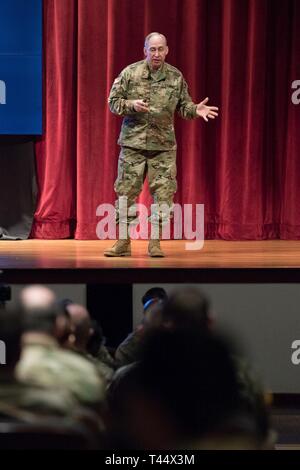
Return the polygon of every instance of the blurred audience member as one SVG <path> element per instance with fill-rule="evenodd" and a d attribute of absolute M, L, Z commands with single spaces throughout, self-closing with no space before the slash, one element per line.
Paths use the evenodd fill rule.
<path fill-rule="evenodd" d="M 87 346 L 87 350 L 90 355 L 98 359 L 112 369 L 116 368 L 115 360 L 114 359 L 105 345 L 105 339 L 102 328 L 98 321 L 93 319 L 91 322 L 91 332 Z"/>
<path fill-rule="evenodd" d="M 91 355 L 88 350 L 88 343 L 93 332 L 91 320 L 89 312 L 84 306 L 74 303 L 70 303 L 66 307 L 70 317 L 72 333 L 69 337 L 69 347 L 75 352 L 92 362 L 98 370 L 100 374 L 108 381 L 112 378 L 114 371 L 113 369 L 96 357 Z"/>
<path fill-rule="evenodd" d="M 207 297 L 198 289 L 191 287 L 185 287 L 173 292 L 165 303 L 164 307 L 161 311 L 161 321 L 166 327 L 177 328 L 181 330 L 190 329 L 195 329 L 202 332 L 210 328 L 213 323 L 211 313 L 210 303 Z"/>
<path fill-rule="evenodd" d="M 205 335 L 212 335 L 215 328 L 212 318 L 210 304 L 208 299 L 200 290 L 188 287 L 176 291 L 163 303 L 156 303 L 153 307 L 153 311 L 149 318 L 148 326 L 143 332 L 150 332 L 155 329 L 164 329 L 182 336 L 192 334 L 201 338 Z M 259 382 L 251 370 L 247 361 L 238 354 L 234 354 L 231 359 L 235 367 L 240 402 L 243 403 L 245 413 L 252 417 L 256 427 L 256 433 L 262 440 L 268 438 L 269 424 L 269 418 L 263 390 Z M 127 375 L 133 373 L 130 371 L 136 367 L 135 363 L 133 360 L 130 365 L 120 368 L 115 375 L 109 393 L 113 395 Z M 134 354 L 131 355 L 131 359 L 140 360 L 140 348 L 143 342 L 143 338 L 144 334 L 140 334 L 139 341 L 136 340 Z M 195 367 L 199 358 L 192 356 L 188 359 Z M 179 351 L 186 346 L 178 344 Z"/>
<path fill-rule="evenodd" d="M 101 409 L 105 399 L 106 381 L 99 374 L 95 366 L 87 359 L 69 350 L 63 349 L 59 344 L 61 311 L 58 310 L 56 298 L 54 292 L 46 287 L 38 285 L 33 285 L 25 288 L 21 291 L 20 299 L 24 312 L 24 326 L 25 330 L 22 339 L 23 347 L 20 361 L 17 366 L 17 376 L 21 381 L 42 386 L 48 389 L 62 388 L 71 394 L 81 404 L 97 410 Z"/>
<path fill-rule="evenodd" d="M 253 416 L 245 408 L 240 396 L 239 385 L 232 353 L 227 343 L 221 338 L 207 332 L 201 333 L 191 329 L 182 331 L 169 329 L 156 329 L 145 334 L 139 362 L 135 363 L 122 378 L 109 397 L 111 416 L 111 435 L 113 444 L 125 449 L 159 449 L 236 448 L 251 449 L 260 447 L 261 443 Z"/>
<path fill-rule="evenodd" d="M 37 385 L 23 383 L 18 381 L 15 376 L 15 368 L 20 358 L 21 350 L 21 338 L 23 330 L 23 319 L 20 310 L 8 311 L 0 309 L 0 338 L 5 346 L 5 364 L 0 365 L 0 415 L 1 421 L 34 421 L 37 417 L 50 416 L 56 417 L 71 416 L 75 411 L 78 403 L 69 392 L 63 389 L 46 389 Z"/>
<path fill-rule="evenodd" d="M 167 298 L 166 292 L 163 288 L 155 287 L 148 290 L 142 297 L 143 313 L 143 318 L 141 323 L 137 326 L 135 330 L 126 337 L 124 341 L 120 344 L 115 353 L 115 359 L 118 368 L 132 363 L 137 360 L 138 349 L 143 335 L 146 329 L 155 322 L 156 315 L 158 311 L 157 307 L 158 305 L 163 305 Z"/>
<path fill-rule="evenodd" d="M 161 324 L 168 328 L 178 330 L 182 332 L 186 330 L 192 330 L 200 332 L 211 331 L 215 331 L 216 325 L 212 317 L 210 303 L 207 297 L 201 290 L 191 287 L 187 287 L 173 292 L 164 307 L 160 312 L 161 318 Z M 269 426 L 269 415 L 267 406 L 268 398 L 264 392 L 260 382 L 251 369 L 248 361 L 240 354 L 235 354 L 232 358 L 236 367 L 240 396 L 243 401 L 244 405 L 248 410 L 255 417 L 257 426 L 257 431 L 263 438 L 267 438 Z"/>

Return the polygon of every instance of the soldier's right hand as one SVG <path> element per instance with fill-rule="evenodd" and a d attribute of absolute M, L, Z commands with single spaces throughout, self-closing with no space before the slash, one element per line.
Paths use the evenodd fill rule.
<path fill-rule="evenodd" d="M 145 113 L 149 112 L 149 105 L 145 101 L 138 99 L 140 100 L 133 100 L 133 107 L 136 112 L 141 112 Z"/>

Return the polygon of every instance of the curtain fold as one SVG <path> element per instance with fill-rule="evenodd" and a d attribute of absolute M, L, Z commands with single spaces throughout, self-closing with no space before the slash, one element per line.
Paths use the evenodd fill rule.
<path fill-rule="evenodd" d="M 191 95 L 196 103 L 208 96 L 211 104 L 220 106 L 220 114 L 217 120 L 206 123 L 202 120 L 186 121 L 176 118 L 178 177 L 178 189 L 175 200 L 181 204 L 205 204 L 205 238 L 228 240 L 300 239 L 300 157 L 300 106 L 292 103 L 292 82 L 300 78 L 300 4 L 297 0 L 44 0 L 44 135 L 36 145 L 39 197 L 31 236 L 35 238 L 59 238 L 96 239 L 97 207 L 104 203 L 114 203 L 113 183 L 116 177 L 119 148 L 117 142 L 121 119 L 111 114 L 106 103 L 113 80 L 125 66 L 143 58 L 143 39 L 150 31 L 159 31 L 167 36 L 170 50 L 167 61 L 181 70 L 188 82 Z M 150 203 L 147 187 L 141 195 L 140 201 Z"/>

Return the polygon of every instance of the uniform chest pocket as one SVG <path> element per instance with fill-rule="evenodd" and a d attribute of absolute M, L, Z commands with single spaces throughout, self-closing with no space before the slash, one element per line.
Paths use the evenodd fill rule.
<path fill-rule="evenodd" d="M 176 86 L 158 82 L 158 83 L 153 84 L 151 88 L 151 92 L 156 95 L 161 97 L 163 99 L 165 98 L 169 100 L 170 99 L 178 99 L 179 95 L 178 93 L 178 89 Z"/>
<path fill-rule="evenodd" d="M 142 99 L 146 98 L 149 92 L 147 85 L 140 82 L 131 82 L 128 87 L 128 98 L 133 99 Z"/>

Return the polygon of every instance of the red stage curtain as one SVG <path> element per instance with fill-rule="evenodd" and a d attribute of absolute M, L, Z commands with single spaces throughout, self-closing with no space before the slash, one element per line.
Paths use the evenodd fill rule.
<path fill-rule="evenodd" d="M 116 143 L 122 119 L 111 114 L 107 106 L 107 98 L 113 80 L 125 66 L 143 58 L 143 37 L 151 31 L 158 31 L 167 35 L 170 51 L 167 61 L 179 68 L 187 79 L 195 103 L 209 95 L 211 104 L 220 106 L 220 118 L 206 124 L 203 120 L 187 121 L 176 119 L 178 150 L 178 190 L 175 201 L 182 203 L 205 203 L 206 237 L 232 240 L 277 238 L 300 239 L 300 106 L 292 103 L 292 82 L 300 78 L 300 1 L 295 0 L 44 0 L 44 135 L 36 146 L 39 197 L 32 234 L 36 238 L 63 238 L 96 239 L 96 208 L 100 203 L 114 203 L 113 183 L 116 176 L 118 148 Z"/>

